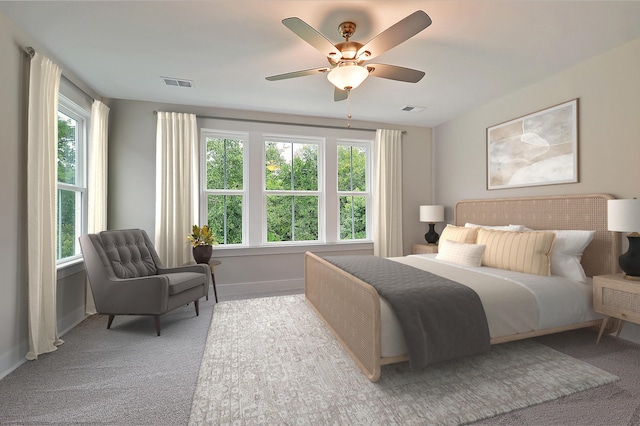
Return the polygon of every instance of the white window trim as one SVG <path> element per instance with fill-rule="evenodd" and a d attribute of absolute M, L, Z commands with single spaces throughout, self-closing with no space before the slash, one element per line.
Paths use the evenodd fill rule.
<path fill-rule="evenodd" d="M 373 240 L 373 137 L 369 138 L 368 132 L 303 126 L 292 124 L 254 122 L 239 120 L 212 119 L 204 117 L 198 120 L 201 131 L 201 165 L 205 165 L 205 135 L 230 135 L 237 138 L 241 135 L 248 135 L 244 147 L 244 184 L 245 198 L 243 202 L 243 245 L 220 245 L 216 247 L 216 257 L 232 256 L 295 253 L 303 253 L 308 250 L 336 252 L 346 250 L 372 250 Z M 273 136 L 293 138 L 297 141 L 323 139 L 322 150 L 323 162 L 319 159 L 319 187 L 325 208 L 320 210 L 319 227 L 323 227 L 320 231 L 325 239 L 321 241 L 304 241 L 264 243 L 266 239 L 266 221 L 265 208 L 266 202 L 263 196 L 265 177 L 263 172 L 265 159 L 264 142 L 266 136 Z M 367 159 L 369 167 L 367 178 L 369 201 L 367 205 L 367 239 L 357 240 L 339 240 L 339 207 L 337 189 L 337 143 L 350 145 L 361 144 L 367 147 Z M 206 205 L 200 202 L 200 221 L 206 220 Z M 204 187 L 205 172 L 201 172 L 201 188 Z M 352 135 L 356 137 L 347 137 L 347 132 Z M 253 175 L 260 172 L 260 178 Z"/>
<path fill-rule="evenodd" d="M 202 224 L 206 223 L 208 219 L 207 206 L 208 195 L 240 195 L 242 198 L 242 244 L 224 244 L 224 248 L 235 247 L 246 247 L 249 233 L 249 221 L 247 217 L 249 213 L 249 196 L 250 168 L 248 164 L 249 160 L 249 134 L 246 132 L 236 132 L 204 128 L 201 129 L 199 155 L 200 178 L 199 217 Z M 213 189 L 208 189 L 206 181 L 207 176 L 206 151 L 206 142 L 208 138 L 243 140 L 243 190 Z"/>
<path fill-rule="evenodd" d="M 314 244 L 326 242 L 325 223 L 324 216 L 326 209 L 326 205 L 324 185 L 324 154 L 326 143 L 325 138 L 321 137 L 297 136 L 292 135 L 274 134 L 265 133 L 262 137 L 262 163 L 266 165 L 266 151 L 265 146 L 267 141 L 297 144 L 312 144 L 317 146 L 318 164 L 318 186 L 316 191 L 304 190 L 266 190 L 266 176 L 264 172 L 264 167 L 261 175 L 262 209 L 261 220 L 262 224 L 261 229 L 261 246 L 268 246 L 296 245 L 305 244 Z M 318 223 L 318 240 L 303 240 L 276 242 L 267 242 L 267 235 L 266 208 L 268 195 L 299 196 L 318 196 L 318 210 L 319 214 Z"/>
<path fill-rule="evenodd" d="M 77 127 L 77 143 L 76 152 L 77 158 L 76 185 L 58 182 L 56 184 L 56 193 L 60 190 L 68 190 L 75 191 L 81 195 L 80 215 L 76 215 L 76 229 L 79 229 L 79 235 L 87 233 L 88 207 L 87 184 L 88 140 L 90 121 L 90 113 L 64 95 L 59 92 L 58 111 L 77 121 L 79 129 Z M 75 255 L 61 259 L 57 259 L 56 264 L 58 269 L 67 267 L 82 261 L 82 256 L 79 245 L 79 241 L 75 237 Z M 58 222 L 56 219 L 56 227 Z"/>
<path fill-rule="evenodd" d="M 373 225 L 372 227 L 373 219 L 373 149 L 374 147 L 373 140 L 369 141 L 354 139 L 338 139 L 336 146 L 336 157 L 335 162 L 337 168 L 337 150 L 338 146 L 361 147 L 365 148 L 366 162 L 368 166 L 366 173 L 366 187 L 365 191 L 339 191 L 337 187 L 337 169 L 336 172 L 336 182 L 335 191 L 339 200 L 340 196 L 366 196 L 366 234 L 368 238 L 361 240 L 346 239 L 344 240 L 340 239 L 340 225 L 339 220 L 340 210 L 340 206 L 339 202 L 336 203 L 338 219 L 338 225 L 336 230 L 337 234 L 337 241 L 342 242 L 351 242 L 372 241 Z"/>

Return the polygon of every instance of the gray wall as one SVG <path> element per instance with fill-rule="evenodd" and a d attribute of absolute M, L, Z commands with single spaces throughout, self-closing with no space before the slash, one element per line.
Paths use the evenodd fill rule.
<path fill-rule="evenodd" d="M 155 200 L 155 155 L 156 111 L 170 111 L 196 113 L 201 116 L 214 116 L 293 123 L 317 124 L 344 127 L 344 120 L 337 120 L 225 110 L 124 100 L 111 100 L 109 155 L 109 206 L 108 217 L 110 229 L 136 227 L 142 227 L 153 237 L 155 228 L 154 210 Z M 303 289 L 303 259 L 304 247 L 275 248 L 231 249 L 215 247 L 214 257 L 223 261 L 222 265 L 216 268 L 216 278 L 219 294 L 236 296 L 245 294 Z M 360 122 L 353 121 L 352 128 L 399 128 L 407 131 L 403 136 L 403 221 L 404 225 L 403 238 L 405 255 L 410 253 L 412 244 L 421 240 L 425 230 L 418 218 L 418 205 L 431 202 L 431 173 L 429 168 L 431 151 L 431 129 Z M 350 245 L 350 253 L 372 253 L 372 244 Z M 309 246 L 305 248 L 330 253 L 345 249 L 345 244 L 327 247 Z M 229 126 L 240 126 L 237 122 L 220 123 L 220 130 L 237 130 Z M 242 126 L 260 127 L 265 125 L 244 123 Z M 367 137 L 374 138 L 373 133 L 368 133 Z"/>
<path fill-rule="evenodd" d="M 640 39 L 631 42 L 562 72 L 550 78 L 520 90 L 483 106 L 434 129 L 434 195 L 436 203 L 445 204 L 448 222 L 453 220 L 453 206 L 457 200 L 464 199 L 594 193 L 609 193 L 618 198 L 630 198 L 640 196 L 640 108 Z M 575 98 L 579 98 L 579 183 L 487 191 L 486 186 L 486 128 Z M 640 327 L 627 326 L 622 335 L 640 342 Z"/>

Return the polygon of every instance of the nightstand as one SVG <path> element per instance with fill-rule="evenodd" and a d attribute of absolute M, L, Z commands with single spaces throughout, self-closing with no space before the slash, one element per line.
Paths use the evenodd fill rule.
<path fill-rule="evenodd" d="M 636 324 L 640 324 L 640 282 L 628 280 L 624 279 L 622 274 L 615 274 L 613 275 L 605 275 L 593 277 L 593 298 L 594 310 L 599 313 L 605 315 L 597 340 L 596 345 L 598 343 L 608 322 L 609 318 L 613 317 L 622 320 L 616 335 L 618 337 L 625 322 L 629 321 Z"/>
<path fill-rule="evenodd" d="M 412 249 L 412 254 L 430 254 L 437 253 L 438 251 L 438 245 L 436 244 L 413 244 Z"/>

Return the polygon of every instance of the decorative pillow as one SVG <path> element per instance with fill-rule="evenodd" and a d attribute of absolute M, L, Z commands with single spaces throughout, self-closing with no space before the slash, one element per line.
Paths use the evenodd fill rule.
<path fill-rule="evenodd" d="M 481 266 L 482 258 L 486 247 L 485 245 L 464 243 L 457 242 L 450 240 L 440 240 L 441 242 L 438 248 L 438 254 L 436 255 L 436 259 L 455 263 L 467 266 L 472 266 L 477 267 Z"/>
<path fill-rule="evenodd" d="M 584 251 L 595 236 L 595 231 L 579 230 L 554 230 L 549 232 L 554 232 L 556 236 L 551 253 L 551 275 L 563 276 L 571 280 L 586 283 L 587 281 L 585 272 L 581 264 L 581 258 Z"/>
<path fill-rule="evenodd" d="M 482 264 L 486 266 L 526 273 L 546 276 L 550 276 L 550 255 L 555 238 L 555 232 L 516 232 L 492 230 L 480 228 L 478 232 L 477 243 L 487 245 L 483 257 Z"/>
<path fill-rule="evenodd" d="M 475 228 L 456 226 L 448 224 L 444 229 L 440 235 L 439 242 L 445 240 L 449 240 L 457 242 L 474 244 L 476 239 L 478 228 Z"/>
<path fill-rule="evenodd" d="M 524 226 L 518 225 L 509 225 L 495 226 L 479 225 L 471 223 L 467 223 L 466 222 L 465 227 L 473 227 L 489 229 L 497 230 L 512 231 L 523 231 Z"/>

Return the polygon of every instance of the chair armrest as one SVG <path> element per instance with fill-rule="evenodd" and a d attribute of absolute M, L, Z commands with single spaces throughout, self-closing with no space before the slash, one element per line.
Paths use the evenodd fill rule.
<path fill-rule="evenodd" d="M 209 274 L 212 272 L 208 264 L 192 264 L 183 266 L 167 268 L 158 267 L 158 274 L 163 274 L 179 272 L 193 272 Z"/>
<path fill-rule="evenodd" d="M 169 281 L 168 277 L 161 275 L 154 275 L 152 276 L 124 279 L 110 279 L 104 280 L 99 284 L 100 297 L 96 297 L 96 308 L 99 313 L 108 314 L 161 314 L 167 311 L 168 307 L 169 289 Z M 92 285 L 93 290 L 96 285 Z"/>
<path fill-rule="evenodd" d="M 193 264 L 184 266 L 169 268 L 158 268 L 158 274 L 163 274 L 181 272 L 192 272 L 201 273 L 205 274 L 207 278 L 207 282 L 206 289 L 208 295 L 208 289 L 213 283 L 211 275 L 211 267 L 207 264 Z"/>

